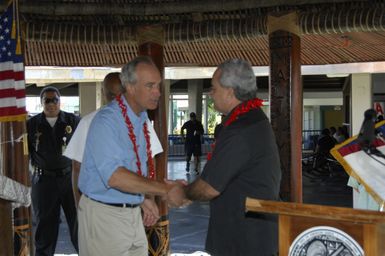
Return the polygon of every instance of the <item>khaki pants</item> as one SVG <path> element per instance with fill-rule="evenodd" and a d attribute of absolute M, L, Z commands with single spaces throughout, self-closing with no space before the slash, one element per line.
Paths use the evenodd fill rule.
<path fill-rule="evenodd" d="M 83 195 L 80 200 L 78 211 L 79 229 L 79 256 L 86 256 L 143 256 L 148 255 L 148 244 L 142 220 L 140 207 L 132 208 L 122 208 L 113 206 L 109 206 L 92 200 Z"/>

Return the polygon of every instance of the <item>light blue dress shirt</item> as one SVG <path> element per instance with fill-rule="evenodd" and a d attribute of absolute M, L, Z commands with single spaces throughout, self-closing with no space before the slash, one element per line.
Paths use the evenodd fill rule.
<path fill-rule="evenodd" d="M 87 137 L 84 155 L 79 178 L 78 186 L 82 193 L 95 200 L 107 203 L 124 203 L 137 204 L 142 202 L 144 198 L 142 194 L 135 194 L 122 192 L 109 186 L 108 182 L 111 176 L 118 167 L 124 167 L 130 171 L 137 172 L 136 156 L 133 148 L 133 144 L 128 135 L 128 130 L 119 106 L 116 99 L 98 112 L 92 121 Z M 146 142 L 143 129 L 143 124 L 148 118 L 146 111 L 142 112 L 137 116 L 128 105 L 124 97 L 122 99 L 127 108 L 127 113 L 133 125 L 141 164 L 141 170 L 144 176 L 147 176 L 147 165 Z"/>

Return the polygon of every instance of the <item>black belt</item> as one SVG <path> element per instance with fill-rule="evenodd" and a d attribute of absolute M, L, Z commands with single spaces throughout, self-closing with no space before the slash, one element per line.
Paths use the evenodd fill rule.
<path fill-rule="evenodd" d="M 108 203 L 99 201 L 91 198 L 85 195 L 88 198 L 93 201 L 103 204 L 110 206 L 118 207 L 123 208 L 135 208 L 141 205 L 139 204 L 122 203 Z"/>
<path fill-rule="evenodd" d="M 51 177 L 63 176 L 71 172 L 71 168 L 68 167 L 68 168 L 52 170 L 44 170 L 40 168 L 35 167 L 35 171 L 38 175 L 53 176 Z"/>

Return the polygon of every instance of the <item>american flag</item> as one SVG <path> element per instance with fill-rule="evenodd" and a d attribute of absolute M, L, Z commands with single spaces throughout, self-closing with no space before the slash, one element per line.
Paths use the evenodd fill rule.
<path fill-rule="evenodd" d="M 16 1 L 11 1 L 5 11 L 1 14 L 0 23 L 0 121 L 23 121 L 26 117 L 25 89 L 24 70 L 23 57 L 21 49 L 21 41 L 17 11 L 18 10 Z"/>

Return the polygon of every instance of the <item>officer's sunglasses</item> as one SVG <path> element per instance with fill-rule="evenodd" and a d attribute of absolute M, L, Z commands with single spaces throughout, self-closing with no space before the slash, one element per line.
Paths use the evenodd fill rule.
<path fill-rule="evenodd" d="M 44 98 L 44 104 L 51 104 L 49 103 L 57 104 L 59 102 L 59 98 L 57 97 L 53 97 L 55 98 Z"/>

